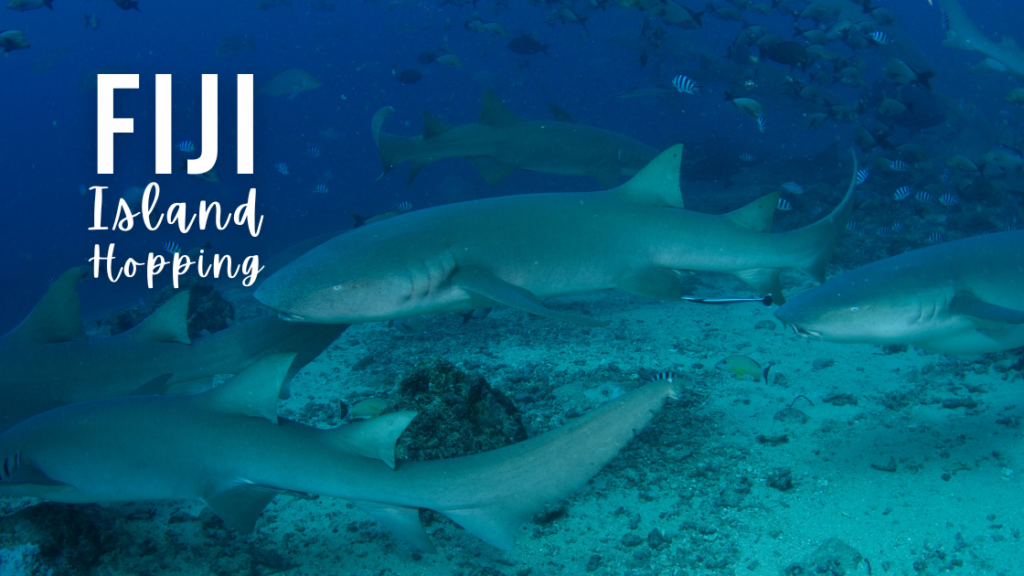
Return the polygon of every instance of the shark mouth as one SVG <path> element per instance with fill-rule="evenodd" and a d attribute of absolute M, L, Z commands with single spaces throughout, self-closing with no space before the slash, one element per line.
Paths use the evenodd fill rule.
<path fill-rule="evenodd" d="M 792 329 L 794 333 L 802 337 L 807 338 L 811 338 L 819 340 L 823 339 L 819 332 L 809 331 L 792 324 L 787 325 Z"/>
<path fill-rule="evenodd" d="M 280 319 L 291 322 L 303 322 L 304 318 L 300 316 L 280 311 L 276 313 Z"/>

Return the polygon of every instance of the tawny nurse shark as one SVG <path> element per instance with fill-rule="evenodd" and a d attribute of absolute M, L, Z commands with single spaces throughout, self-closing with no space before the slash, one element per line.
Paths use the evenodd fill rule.
<path fill-rule="evenodd" d="M 419 549 L 432 552 L 433 546 L 420 523 L 418 507 L 440 512 L 483 540 L 503 550 L 514 547 L 516 528 L 548 504 L 566 497 L 587 482 L 630 441 L 681 388 L 680 379 L 653 381 L 557 429 L 508 447 L 471 456 L 428 462 L 395 461 L 394 444 L 416 413 L 398 412 L 324 431 L 277 417 L 278 392 L 294 355 L 280 352 L 266 357 L 220 387 L 196 396 L 142 396 L 101 400 L 62 407 L 31 418 L 0 435 L 0 494 L 22 495 L 69 503 L 181 499 L 201 500 L 236 530 L 250 533 L 266 504 L 283 491 L 340 497 L 351 502 Z"/>
<path fill-rule="evenodd" d="M 83 268 L 74 268 L 55 281 L 23 322 L 0 339 L 0 432 L 33 415 L 64 404 L 130 394 L 159 393 L 200 384 L 218 374 L 236 374 L 268 353 L 286 350 L 297 351 L 300 356 L 293 366 L 296 371 L 317 356 L 345 330 L 345 325 L 301 328 L 270 315 L 241 323 L 191 342 L 186 329 L 187 291 L 177 294 L 138 325 L 127 332 L 108 338 L 86 338 L 81 323 L 76 285 L 83 274 Z"/>
<path fill-rule="evenodd" d="M 770 194 L 736 211 L 716 216 L 684 210 L 679 181 L 682 146 L 677 145 L 662 153 L 629 182 L 605 192 L 529 194 L 456 203 L 408 213 L 353 230 L 323 243 L 268 277 L 255 292 L 255 297 L 289 320 L 324 323 L 353 323 L 393 320 L 426 313 L 461 312 L 502 304 L 544 316 L 588 326 L 606 325 L 600 321 L 543 307 L 538 298 L 614 288 L 654 298 L 679 299 L 681 271 L 714 271 L 732 274 L 783 303 L 779 280 L 782 268 L 800 269 L 822 282 L 828 261 L 850 215 L 855 182 L 852 178 L 843 201 L 826 217 L 801 229 L 775 234 L 770 232 L 779 193 Z"/>
<path fill-rule="evenodd" d="M 606 130 L 568 122 L 527 120 L 519 117 L 506 107 L 494 93 L 488 90 L 484 94 L 482 111 L 477 123 L 454 126 L 448 125 L 427 112 L 423 113 L 423 136 L 407 137 L 380 132 L 383 122 L 394 110 L 389 107 L 378 110 L 371 123 L 371 132 L 379 150 L 384 174 L 403 161 L 411 161 L 409 183 L 428 164 L 441 159 L 455 157 L 466 157 L 492 186 L 515 171 L 522 170 L 563 175 L 594 176 L 603 189 L 618 185 L 621 176 L 632 176 L 658 154 L 656 150 L 630 137 Z"/>
<path fill-rule="evenodd" d="M 1024 79 L 1024 52 L 1012 37 L 1004 36 L 998 44 L 985 36 L 967 16 L 958 0 L 939 0 L 939 4 L 948 20 L 948 27 L 943 45 L 956 49 L 977 51 L 986 57 L 982 64 L 985 69 L 1006 71 Z"/>
<path fill-rule="evenodd" d="M 1024 230 L 969 238 L 920 249 L 878 261 L 850 271 L 796 297 L 774 312 L 778 318 L 802 335 L 834 342 L 853 342 L 883 344 L 912 344 L 924 350 L 956 354 L 992 352 L 1024 346 Z"/>

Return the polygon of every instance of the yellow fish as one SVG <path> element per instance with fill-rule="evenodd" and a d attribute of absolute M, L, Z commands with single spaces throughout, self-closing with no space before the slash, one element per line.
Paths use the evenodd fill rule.
<path fill-rule="evenodd" d="M 741 355 L 730 355 L 716 364 L 715 368 L 724 368 L 734 373 L 736 377 L 741 378 L 748 376 L 758 380 L 763 379 L 767 385 L 767 379 L 771 366 L 762 369 L 760 364 L 747 356 Z"/>
<path fill-rule="evenodd" d="M 385 410 L 387 406 L 387 401 L 381 398 L 373 397 L 349 406 L 346 418 L 351 420 L 362 419 L 369 419 L 381 415 Z"/>

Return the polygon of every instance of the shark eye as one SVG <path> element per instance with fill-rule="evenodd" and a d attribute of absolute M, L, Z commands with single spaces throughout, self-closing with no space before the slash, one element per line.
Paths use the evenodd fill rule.
<path fill-rule="evenodd" d="M 340 285 L 336 285 L 332 287 L 334 291 L 338 291 L 341 290 L 342 286 Z"/>
<path fill-rule="evenodd" d="M 850 309 L 851 312 L 857 312 L 859 309 L 860 308 L 855 306 Z"/>

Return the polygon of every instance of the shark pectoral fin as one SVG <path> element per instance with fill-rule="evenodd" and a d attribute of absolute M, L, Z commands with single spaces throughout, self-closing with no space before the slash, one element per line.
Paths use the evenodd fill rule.
<path fill-rule="evenodd" d="M 665 300 L 678 299 L 681 295 L 681 273 L 675 270 L 660 268 L 647 268 L 626 278 L 618 283 L 619 288 L 633 294 L 653 298 Z"/>
<path fill-rule="evenodd" d="M 426 111 L 423 111 L 423 125 L 424 123 L 423 136 L 424 140 L 428 139 L 448 131 L 452 128 L 452 125 L 445 123 L 433 115 Z"/>
<path fill-rule="evenodd" d="M 256 522 L 267 505 L 283 491 L 277 489 L 251 484 L 239 484 L 226 489 L 211 491 L 203 495 L 203 501 L 231 528 L 243 534 L 248 534 L 252 532 Z"/>
<path fill-rule="evenodd" d="M 491 186 L 496 185 L 508 176 L 515 172 L 518 168 L 502 161 L 492 156 L 472 156 L 467 158 L 471 163 Z"/>
<path fill-rule="evenodd" d="M 521 287 L 508 283 L 481 269 L 468 267 L 459 269 L 452 277 L 451 282 L 453 286 L 461 288 L 478 296 L 492 300 L 496 303 L 515 308 L 537 315 L 588 327 L 600 327 L 607 326 L 609 322 L 590 319 L 572 314 L 559 312 L 544 307 L 533 293 Z"/>
<path fill-rule="evenodd" d="M 394 107 L 386 106 L 378 110 L 371 119 L 371 134 L 376 146 L 380 149 L 380 139 L 381 129 L 385 120 L 395 112 Z"/>
<path fill-rule="evenodd" d="M 500 99 L 492 90 L 485 90 L 483 98 L 481 115 L 478 120 L 478 124 L 485 124 L 493 126 L 506 126 L 522 122 L 522 119 L 513 113 Z"/>
<path fill-rule="evenodd" d="M 403 411 L 383 414 L 375 418 L 340 426 L 324 434 L 323 437 L 328 444 L 368 458 L 381 460 L 391 469 L 395 469 L 395 447 L 397 440 L 417 414 L 413 411 Z"/>
<path fill-rule="evenodd" d="M 265 356 L 220 386 L 195 397 L 200 402 L 209 409 L 221 412 L 238 414 L 253 417 L 261 417 L 277 424 L 277 405 L 283 383 L 296 354 L 291 352 L 280 352 Z"/>
<path fill-rule="evenodd" d="M 37 304 L 23 321 L 16 327 L 5 335 L 3 339 L 28 343 L 55 343 L 86 339 L 81 323 L 79 299 L 76 287 L 77 283 L 85 274 L 85 267 L 76 267 L 67 271 L 53 282 Z"/>
<path fill-rule="evenodd" d="M 972 295 L 961 294 L 954 297 L 949 306 L 950 313 L 969 316 L 989 321 L 1011 324 L 1024 324 L 1024 311 L 1012 309 L 985 302 Z"/>
<path fill-rule="evenodd" d="M 129 396 L 163 395 L 167 393 L 168 387 L 168 383 L 173 374 L 167 373 L 152 379 L 130 393 Z"/>
<path fill-rule="evenodd" d="M 617 160 L 609 157 L 588 168 L 587 173 L 597 179 L 601 189 L 611 189 L 618 185 L 620 177 L 620 168 Z"/>
<path fill-rule="evenodd" d="M 741 227 L 761 232 L 773 232 L 773 218 L 780 196 L 780 192 L 773 192 L 743 207 L 723 215 L 724 218 Z"/>
<path fill-rule="evenodd" d="M 136 340 L 152 342 L 175 342 L 185 344 L 191 344 L 187 329 L 187 313 L 189 301 L 189 291 L 183 291 L 173 296 L 140 323 L 125 333 L 126 337 Z"/>
<path fill-rule="evenodd" d="M 677 144 L 663 151 L 627 182 L 617 188 L 616 193 L 620 198 L 630 201 L 656 205 L 683 208 L 684 204 L 680 189 L 680 170 L 683 148 L 682 144 Z"/>
<path fill-rule="evenodd" d="M 443 510 L 442 513 L 478 538 L 499 549 L 508 551 L 515 548 L 515 534 L 521 524 L 530 518 L 537 511 L 533 510 L 528 511 L 494 510 L 485 507 L 460 510 Z"/>
<path fill-rule="evenodd" d="M 404 507 L 373 502 L 352 500 L 352 504 L 364 511 L 375 520 L 390 530 L 396 535 L 421 551 L 429 553 L 435 553 L 436 549 L 424 531 L 419 515 L 419 509 Z"/>
<path fill-rule="evenodd" d="M 758 268 L 734 272 L 734 275 L 748 284 L 763 295 L 770 294 L 774 303 L 780 305 L 784 304 L 785 300 L 781 290 L 780 277 L 780 270 L 767 268 Z"/>

